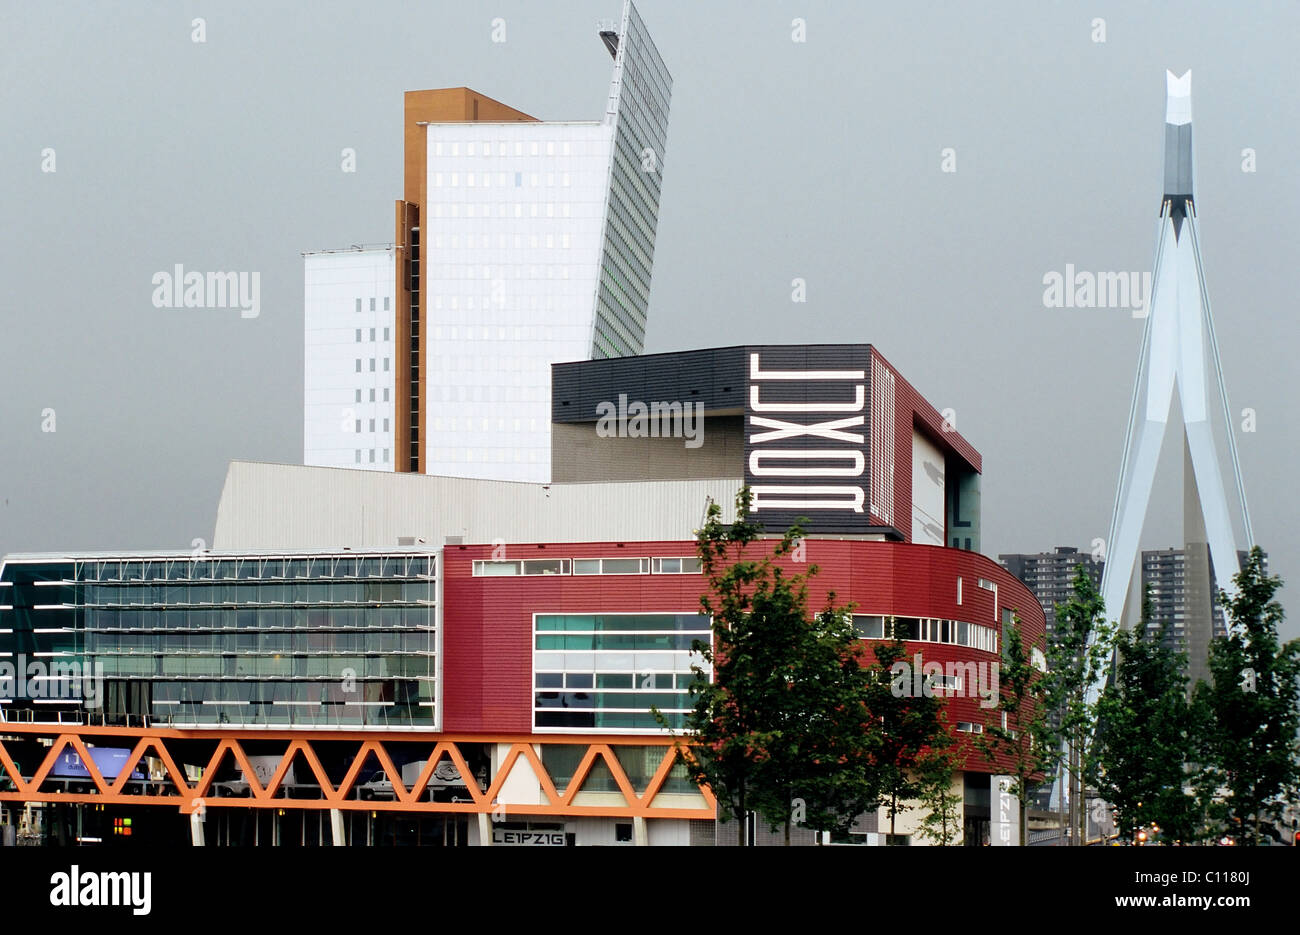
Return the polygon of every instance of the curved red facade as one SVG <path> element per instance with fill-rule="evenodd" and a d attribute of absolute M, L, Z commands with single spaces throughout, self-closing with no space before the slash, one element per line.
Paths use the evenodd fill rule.
<path fill-rule="evenodd" d="M 510 577 L 474 576 L 474 560 L 572 559 L 694 555 L 694 541 L 625 542 L 447 546 L 443 556 L 443 731 L 461 733 L 533 732 L 533 614 L 698 613 L 704 578 L 696 574 L 609 574 L 586 576 L 564 574 Z M 809 583 L 810 609 L 820 609 L 833 591 L 838 605 L 852 604 L 856 614 L 939 619 L 985 626 L 1001 634 L 1004 610 L 1017 613 L 1028 645 L 1042 650 L 1045 638 L 1044 615 L 1035 597 L 1020 581 L 982 554 L 950 548 L 885 541 L 811 539 L 805 542 L 804 561 L 819 568 Z M 922 662 L 974 664 L 985 672 L 999 660 L 999 654 L 963 644 L 908 640 L 909 662 L 920 652 Z M 949 723 L 987 724 L 993 712 L 972 690 L 949 696 L 946 707 Z M 967 767 L 978 771 L 1005 772 L 1011 764 L 1002 761 L 993 768 L 975 751 L 970 734 L 958 734 L 967 752 Z M 782 564 L 795 573 L 805 566 L 783 559 Z M 771 542 L 757 542 L 750 549 L 770 548 Z"/>

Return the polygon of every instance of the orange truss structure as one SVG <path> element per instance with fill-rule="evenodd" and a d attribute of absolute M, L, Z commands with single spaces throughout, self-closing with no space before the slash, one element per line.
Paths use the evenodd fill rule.
<path fill-rule="evenodd" d="M 0 726 L 0 778 L 8 778 L 16 791 L 0 791 L 0 802 L 56 802 L 172 806 L 187 814 L 213 807 L 493 814 L 691 819 L 715 819 L 717 802 L 707 786 L 698 788 L 703 805 L 685 808 L 679 801 L 655 804 L 676 760 L 677 742 L 667 737 L 491 734 L 457 735 L 409 732 L 323 731 L 191 730 L 5 723 Z M 663 756 L 644 789 L 635 788 L 613 750 L 620 745 L 663 747 Z M 95 792 L 61 792 L 42 789 L 61 755 L 68 748 L 78 753 Z M 562 793 L 534 748 L 553 745 L 583 745 L 586 751 Z M 463 777 L 470 802 L 440 802 L 423 799 L 438 762 L 449 759 Z M 461 743 L 511 745 L 483 791 L 479 786 L 459 747 Z M 395 801 L 372 801 L 351 797 L 371 753 L 392 781 Z M 543 801 L 537 804 L 498 801 L 508 779 L 521 758 L 535 776 Z M 339 741 L 357 744 L 350 767 L 337 787 L 329 780 L 314 744 Z M 385 744 L 426 745 L 429 751 L 416 781 L 407 789 Z M 266 785 L 260 784 L 243 745 L 249 741 L 284 743 L 279 763 Z M 598 760 L 603 760 L 624 801 L 578 801 Z M 228 757 L 240 767 L 251 795 L 230 798 L 213 795 L 213 779 Z M 179 743 L 192 750 L 195 741 L 215 744 L 199 779 L 191 786 L 173 751 Z M 288 798 L 285 779 L 296 758 L 304 761 L 319 785 L 317 798 Z M 24 776 L 4 743 L 16 740 L 48 742 L 47 750 L 36 770 Z M 89 752 L 90 745 L 134 746 L 114 779 L 105 779 Z M 162 762 L 168 779 L 148 784 L 144 793 L 131 791 L 132 774 L 146 754 Z"/>

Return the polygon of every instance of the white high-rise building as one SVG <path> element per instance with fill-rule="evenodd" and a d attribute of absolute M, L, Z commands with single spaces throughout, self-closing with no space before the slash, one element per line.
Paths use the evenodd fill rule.
<path fill-rule="evenodd" d="M 639 354 L 643 350 L 672 81 L 633 5 L 625 1 L 621 22 L 597 28 L 615 61 L 605 115 L 593 121 L 540 121 L 464 87 L 406 93 L 404 198 L 397 203 L 396 237 L 384 274 L 385 250 L 308 255 L 306 286 L 307 370 L 305 463 L 537 482 L 550 480 L 550 366 L 558 362 Z M 353 386 L 357 355 L 343 350 L 346 336 L 392 327 L 391 372 L 375 371 L 392 391 L 392 407 L 374 412 L 376 431 L 369 433 L 371 411 L 348 418 L 344 410 L 369 404 L 370 385 Z M 377 282 L 385 275 L 393 307 L 383 321 L 344 325 L 355 298 L 340 285 L 367 263 Z M 362 355 L 362 378 L 369 374 L 370 353 Z"/>
<path fill-rule="evenodd" d="M 394 370 L 395 352 L 394 293 L 394 250 L 391 245 L 309 253 L 304 255 L 305 279 L 304 464 L 393 471 Z"/>

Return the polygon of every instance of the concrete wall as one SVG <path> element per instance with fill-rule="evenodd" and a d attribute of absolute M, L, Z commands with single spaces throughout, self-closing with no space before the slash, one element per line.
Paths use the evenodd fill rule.
<path fill-rule="evenodd" d="M 553 423 L 551 427 L 551 465 L 553 482 L 710 479 L 741 476 L 744 469 L 743 416 L 706 417 L 697 436 L 699 447 L 687 447 L 688 439 L 681 437 L 653 438 L 599 437 L 596 423 Z"/>

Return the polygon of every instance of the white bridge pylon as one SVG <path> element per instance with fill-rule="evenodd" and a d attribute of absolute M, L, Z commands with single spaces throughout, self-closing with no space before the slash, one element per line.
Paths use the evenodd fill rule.
<path fill-rule="evenodd" d="M 1190 91 L 1191 71 L 1179 77 L 1167 71 L 1167 111 L 1165 133 L 1165 186 L 1158 228 L 1152 286 L 1109 537 L 1102 586 L 1107 616 L 1121 621 L 1133 576 L 1161 447 L 1166 436 L 1174 391 L 1179 392 L 1184 430 L 1218 588 L 1235 593 L 1232 577 L 1238 570 L 1238 546 L 1211 420 L 1214 405 L 1221 406 L 1246 548 L 1254 542 L 1211 309 L 1205 282 L 1194 203 Z M 1095 701 L 1102 684 L 1092 685 L 1088 701 Z M 1218 400 L 1211 398 L 1210 382 L 1216 384 Z"/>

